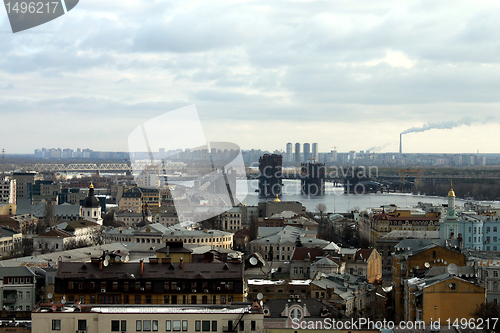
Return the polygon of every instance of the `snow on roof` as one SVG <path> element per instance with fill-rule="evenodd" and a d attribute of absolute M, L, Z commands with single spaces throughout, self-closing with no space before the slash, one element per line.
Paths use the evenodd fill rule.
<path fill-rule="evenodd" d="M 285 283 L 285 280 L 279 280 L 275 281 L 271 280 L 255 279 L 249 279 L 248 282 L 249 285 L 281 285 Z"/>

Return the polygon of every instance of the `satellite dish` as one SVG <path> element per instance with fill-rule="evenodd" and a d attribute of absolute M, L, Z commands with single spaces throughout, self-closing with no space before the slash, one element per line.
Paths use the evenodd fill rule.
<path fill-rule="evenodd" d="M 444 261 L 444 264 L 447 265 L 447 261 Z"/>
<path fill-rule="evenodd" d="M 125 261 L 129 261 L 129 257 L 128 254 L 125 258 Z"/>
<path fill-rule="evenodd" d="M 108 261 L 110 260 L 110 256 L 108 255 L 106 255 L 104 259 Z"/>
<path fill-rule="evenodd" d="M 61 301 L 62 304 L 65 304 L 66 302 L 65 298 L 64 297 Z"/>
<path fill-rule="evenodd" d="M 107 259 L 103 261 L 103 264 L 106 268 L 109 264 L 109 261 Z"/>
<path fill-rule="evenodd" d="M 429 268 L 430 266 L 431 265 L 427 262 L 424 263 L 425 268 Z"/>
<path fill-rule="evenodd" d="M 262 293 L 258 293 L 257 295 L 257 299 L 260 300 L 264 299 L 263 298 L 263 294 Z"/>
<path fill-rule="evenodd" d="M 263 301 L 259 301 L 261 302 L 259 303 L 262 308 L 263 305 Z"/>
<path fill-rule="evenodd" d="M 251 265 L 255 266 L 256 264 L 257 266 L 258 261 L 255 257 L 251 257 L 249 261 Z"/>
<path fill-rule="evenodd" d="M 115 261 L 119 262 L 122 261 L 122 257 L 120 256 L 116 256 L 115 259 Z"/>
<path fill-rule="evenodd" d="M 442 260 L 438 259 L 437 258 L 437 262 L 440 262 Z"/>
<path fill-rule="evenodd" d="M 457 275 L 458 269 L 457 265 L 453 263 L 452 262 L 449 266 L 448 264 L 447 270 L 450 275 Z"/>
<path fill-rule="evenodd" d="M 52 293 L 48 293 L 47 296 L 50 300 L 51 299 L 53 298 L 53 294 Z"/>

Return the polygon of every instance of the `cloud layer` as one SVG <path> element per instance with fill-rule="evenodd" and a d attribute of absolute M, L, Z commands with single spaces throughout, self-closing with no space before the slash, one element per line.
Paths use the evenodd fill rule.
<path fill-rule="evenodd" d="M 432 3 L 420 1 L 351 1 L 347 2 L 305 1 L 109 1 L 85 0 L 66 15 L 45 25 L 15 35 L 7 33 L 10 28 L 6 15 L 0 17 L 0 46 L 2 53 L 0 60 L 0 116 L 14 125 L 0 134 L 8 152 L 32 152 L 36 147 L 89 148 L 96 150 L 126 150 L 128 133 L 140 123 L 168 111 L 192 104 L 196 104 L 208 139 L 234 142 L 243 148 L 284 149 L 285 142 L 319 142 L 321 151 L 329 151 L 333 145 L 344 151 L 381 147 L 382 151 L 397 151 L 400 132 L 412 127 L 421 128 L 427 124 L 451 123 L 461 125 L 461 119 L 480 119 L 466 127 L 481 134 L 481 125 L 496 130 L 500 128 L 494 118 L 500 103 L 500 40 L 495 32 L 500 30 L 500 6 L 497 2 L 443 1 Z M 499 151 L 495 143 L 479 137 L 458 143 L 448 139 L 454 134 L 459 142 L 462 126 L 458 131 L 443 129 L 422 132 L 413 146 L 407 142 L 407 151 Z M 424 145 L 430 137 L 435 144 Z M 27 134 L 19 138 L 19 130 Z"/>

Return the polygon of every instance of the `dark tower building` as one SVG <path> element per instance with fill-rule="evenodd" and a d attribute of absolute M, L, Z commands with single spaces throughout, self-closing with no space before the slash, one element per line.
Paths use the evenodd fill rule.
<path fill-rule="evenodd" d="M 313 163 L 307 162 L 301 164 L 301 193 L 307 195 L 324 195 L 325 191 L 325 175 L 326 171 L 325 164 L 321 163 Z"/>
<path fill-rule="evenodd" d="M 281 196 L 282 190 L 282 156 L 274 154 L 270 155 L 265 153 L 259 160 L 259 169 L 260 173 L 259 180 L 259 195 L 262 197 L 272 197 Z"/>

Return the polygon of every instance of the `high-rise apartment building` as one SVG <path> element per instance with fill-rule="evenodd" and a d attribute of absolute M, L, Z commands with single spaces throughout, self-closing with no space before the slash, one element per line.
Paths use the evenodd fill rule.
<path fill-rule="evenodd" d="M 303 146 L 304 155 L 304 159 L 303 161 L 304 163 L 311 159 L 311 153 L 310 144 L 308 143 L 304 143 Z"/>
<path fill-rule="evenodd" d="M 313 143 L 312 146 L 312 159 L 314 159 L 317 163 L 319 160 L 319 154 L 318 147 L 318 143 Z"/>

